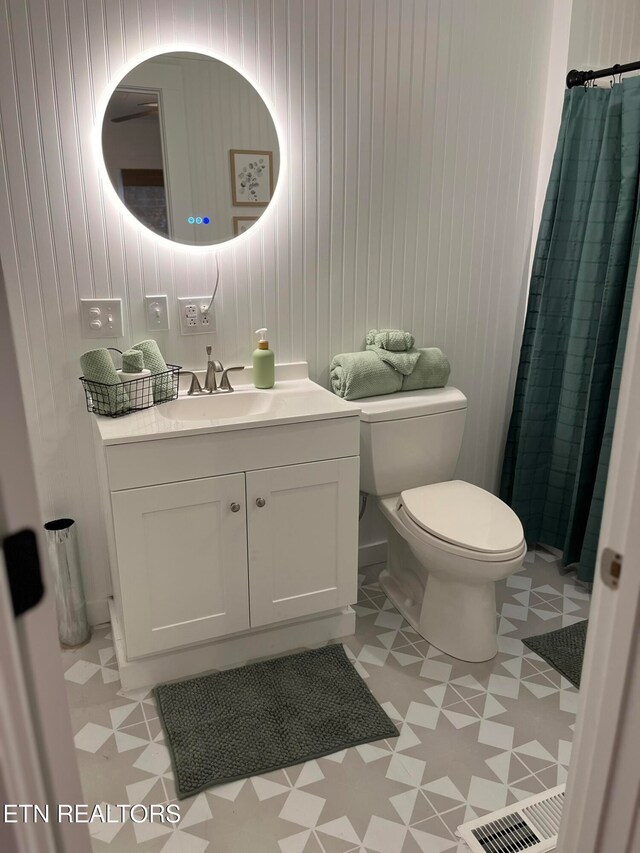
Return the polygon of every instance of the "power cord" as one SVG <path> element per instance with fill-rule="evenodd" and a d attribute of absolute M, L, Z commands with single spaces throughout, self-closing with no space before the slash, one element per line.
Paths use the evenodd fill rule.
<path fill-rule="evenodd" d="M 210 301 L 207 306 L 201 306 L 201 314 L 208 314 L 212 307 L 218 290 L 220 279 L 220 272 L 218 256 L 216 254 L 215 258 L 216 264 L 216 280 L 212 296 Z"/>

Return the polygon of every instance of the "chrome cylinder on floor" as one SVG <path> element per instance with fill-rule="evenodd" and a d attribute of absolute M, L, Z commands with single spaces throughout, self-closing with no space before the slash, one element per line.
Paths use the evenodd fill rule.
<path fill-rule="evenodd" d="M 60 518 L 45 524 L 48 548 L 48 556 L 54 579 L 59 640 L 63 646 L 74 647 L 82 645 L 90 639 L 90 629 L 88 624 L 75 529 L 76 525 L 74 519 Z"/>

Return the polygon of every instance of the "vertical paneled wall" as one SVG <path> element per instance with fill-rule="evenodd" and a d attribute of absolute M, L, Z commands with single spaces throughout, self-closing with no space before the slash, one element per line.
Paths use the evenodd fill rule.
<path fill-rule="evenodd" d="M 622 64 L 640 60 L 640 3 L 636 0 L 611 0 L 605 4 L 594 0 L 573 0 L 571 32 L 569 47 L 569 67 L 581 69 L 609 67 L 616 63 Z M 608 85 L 605 80 L 598 85 Z"/>
<path fill-rule="evenodd" d="M 142 294 L 166 292 L 173 307 L 178 296 L 208 293 L 214 274 L 214 255 L 161 244 L 125 220 L 100 182 L 94 131 L 104 88 L 141 51 L 206 47 L 232 60 L 267 93 L 283 133 L 288 155 L 277 202 L 244 242 L 218 248 L 222 277 L 214 352 L 224 362 L 249 361 L 256 327 L 267 324 L 278 361 L 308 359 L 312 377 L 326 385 L 331 354 L 361 347 L 368 327 L 397 325 L 412 329 L 420 343 L 442 346 L 453 363 L 452 381 L 469 395 L 469 413 L 459 476 L 493 489 L 496 485 L 510 403 L 513 357 L 518 348 L 533 211 L 552 12 L 550 0 L 244 0 L 0 0 L 0 252 L 8 288 L 44 516 L 70 515 L 78 520 L 87 591 L 94 617 L 106 615 L 100 605 L 109 591 L 108 565 L 97 486 L 90 416 L 83 410 L 77 357 L 91 344 L 79 336 L 78 299 L 85 296 L 120 296 L 124 302 L 124 346 L 145 336 Z M 157 337 L 167 356 L 189 367 L 203 365 L 203 338 L 181 338 L 173 328 Z"/>

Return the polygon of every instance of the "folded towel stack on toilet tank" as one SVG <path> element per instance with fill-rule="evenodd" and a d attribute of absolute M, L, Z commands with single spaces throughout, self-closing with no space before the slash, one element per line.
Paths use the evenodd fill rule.
<path fill-rule="evenodd" d="M 415 348 L 413 334 L 402 330 L 387 329 L 379 330 L 373 329 L 368 332 L 366 339 L 366 348 L 365 352 L 343 353 L 333 357 L 330 368 L 332 391 L 347 400 L 353 400 L 405 391 L 441 387 L 446 385 L 450 372 L 449 361 L 438 347 Z"/>
<path fill-rule="evenodd" d="M 399 330 L 388 329 L 380 330 L 369 330 L 366 339 L 366 350 L 374 352 L 381 361 L 390 366 L 405 377 L 411 374 L 414 369 L 419 358 L 419 352 L 413 348 L 415 338 L 409 333 Z"/>
<path fill-rule="evenodd" d="M 366 338 L 366 347 L 373 346 L 392 352 L 404 352 L 414 348 L 415 339 L 412 334 L 402 330 L 390 329 L 385 329 L 379 330 L 373 329 L 368 332 Z"/>

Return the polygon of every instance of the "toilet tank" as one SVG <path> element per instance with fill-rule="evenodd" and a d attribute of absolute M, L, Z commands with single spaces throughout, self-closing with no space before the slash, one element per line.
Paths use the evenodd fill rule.
<path fill-rule="evenodd" d="M 378 496 L 396 494 L 406 489 L 449 480 L 453 477 L 460 450 L 465 424 L 467 401 L 463 393 L 451 386 L 443 388 L 398 393 L 353 401 L 361 408 L 360 488 L 364 492 Z"/>

